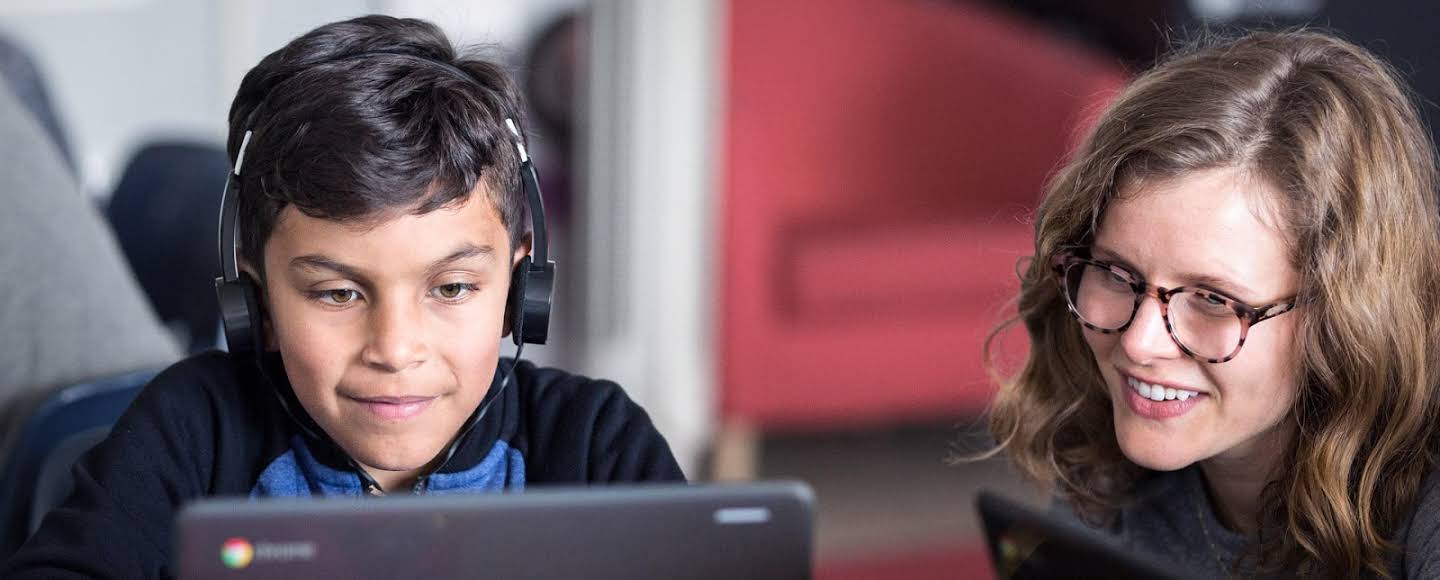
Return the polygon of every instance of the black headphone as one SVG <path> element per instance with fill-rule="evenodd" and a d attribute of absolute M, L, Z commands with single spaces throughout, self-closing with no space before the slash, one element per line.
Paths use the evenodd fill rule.
<path fill-rule="evenodd" d="M 513 271 L 508 294 L 505 319 L 515 344 L 544 344 L 547 338 L 555 276 L 555 263 L 549 260 L 543 202 L 540 192 L 536 171 L 524 145 L 524 139 L 513 119 L 507 118 L 506 125 L 511 132 L 519 155 L 521 184 L 528 202 L 532 225 L 532 246 L 530 254 L 522 258 Z M 221 276 L 216 278 L 216 289 L 228 347 L 231 353 L 258 351 L 261 345 L 262 315 L 257 297 L 256 283 L 248 276 L 242 276 L 238 266 L 239 233 L 238 198 L 232 191 L 232 184 L 239 175 L 252 133 L 246 130 L 232 171 L 228 174 L 222 197 L 219 246 Z"/>

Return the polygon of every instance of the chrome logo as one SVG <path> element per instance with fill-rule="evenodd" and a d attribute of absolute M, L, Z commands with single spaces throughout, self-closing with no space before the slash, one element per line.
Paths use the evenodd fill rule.
<path fill-rule="evenodd" d="M 243 538 L 230 538 L 222 544 L 221 555 L 221 560 L 226 567 L 233 569 L 242 569 L 251 564 L 254 556 L 254 549 L 250 542 Z"/>

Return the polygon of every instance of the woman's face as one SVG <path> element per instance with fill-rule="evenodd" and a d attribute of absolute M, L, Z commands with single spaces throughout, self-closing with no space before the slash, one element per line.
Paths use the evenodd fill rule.
<path fill-rule="evenodd" d="M 1083 330 L 1112 401 L 1115 433 L 1123 453 L 1136 464 L 1154 470 L 1173 470 L 1213 458 L 1262 461 L 1282 443 L 1290 424 L 1285 420 L 1297 393 L 1294 333 L 1300 312 L 1289 312 L 1251 327 L 1238 354 L 1228 362 L 1213 364 L 1193 358 L 1180 349 L 1167 330 L 1158 298 L 1145 297 L 1129 327 L 1117 334 Z M 1092 249 L 1092 258 L 1118 265 L 1152 285 L 1167 287 L 1200 287 L 1219 292 L 1253 307 L 1287 300 L 1297 293 L 1299 276 L 1289 259 L 1288 248 L 1272 222 L 1256 216 L 1257 201 L 1275 193 L 1265 182 L 1230 168 L 1189 173 L 1173 179 L 1147 182 L 1125 190 L 1106 209 Z M 1195 394 L 1160 403 L 1140 394 L 1162 386 Z"/>

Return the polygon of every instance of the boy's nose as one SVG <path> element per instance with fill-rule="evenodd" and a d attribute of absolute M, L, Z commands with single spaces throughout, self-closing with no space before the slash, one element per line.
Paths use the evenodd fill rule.
<path fill-rule="evenodd" d="M 361 357 L 365 364 L 390 372 L 397 372 L 423 364 L 429 355 L 428 346 L 425 340 L 419 313 L 401 307 L 396 306 L 387 308 L 377 308 L 372 311 L 371 334 Z"/>

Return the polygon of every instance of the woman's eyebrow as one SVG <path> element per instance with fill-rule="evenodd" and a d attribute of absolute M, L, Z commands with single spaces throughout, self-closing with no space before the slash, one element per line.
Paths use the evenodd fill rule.
<path fill-rule="evenodd" d="M 1136 275 L 1141 275 L 1141 273 L 1135 265 L 1119 255 L 1119 253 L 1101 246 L 1093 246 L 1091 249 L 1091 258 L 1108 262 L 1112 262 Z"/>
<path fill-rule="evenodd" d="M 1182 272 L 1180 276 L 1182 280 L 1186 280 L 1186 284 L 1192 284 L 1211 287 L 1219 290 L 1236 298 L 1247 297 L 1253 297 L 1257 295 L 1252 289 L 1232 279 L 1211 274 L 1200 273 Z"/>
<path fill-rule="evenodd" d="M 1232 278 L 1207 273 L 1193 272 L 1181 272 L 1176 276 L 1182 281 L 1182 285 L 1192 285 L 1207 286 L 1231 295 L 1235 298 L 1248 297 L 1253 297 L 1257 295 L 1254 290 Z M 1093 246 L 1092 251 L 1092 257 L 1105 261 L 1113 262 L 1142 278 L 1146 278 L 1135 265 L 1119 255 L 1116 251 L 1100 246 Z"/>

